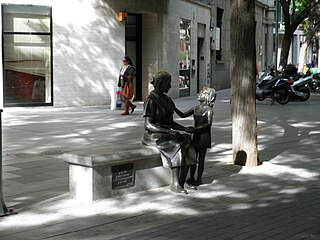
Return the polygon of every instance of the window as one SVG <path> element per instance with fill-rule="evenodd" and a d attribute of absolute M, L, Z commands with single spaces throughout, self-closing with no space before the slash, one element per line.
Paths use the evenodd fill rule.
<path fill-rule="evenodd" d="M 51 26 L 51 8 L 42 6 L 20 5 L 12 5 L 2 4 L 2 36 L 3 62 L 4 106 L 52 105 L 52 55 Z"/>
<path fill-rule="evenodd" d="M 216 44 L 217 42 L 216 51 L 216 60 L 218 61 L 222 61 L 222 56 L 221 39 L 221 31 L 222 25 L 223 13 L 223 9 L 219 8 L 217 8 L 217 20 L 216 37 Z"/>

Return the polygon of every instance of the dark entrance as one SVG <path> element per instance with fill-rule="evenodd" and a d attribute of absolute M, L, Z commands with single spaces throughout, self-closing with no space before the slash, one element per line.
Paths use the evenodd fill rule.
<path fill-rule="evenodd" d="M 131 58 L 133 62 L 133 64 L 136 70 L 135 87 L 135 100 L 142 100 L 142 44 L 142 16 L 139 14 L 129 14 L 128 19 L 125 24 L 125 54 Z"/>
<path fill-rule="evenodd" d="M 197 59 L 197 92 L 198 94 L 200 90 L 199 88 L 200 84 L 200 80 L 201 76 L 200 73 L 204 73 L 203 72 L 201 72 L 205 70 L 202 61 L 203 63 L 204 57 L 202 56 L 203 52 L 202 54 L 204 39 L 205 38 L 198 38 L 197 45 L 197 54 L 198 52 Z"/>

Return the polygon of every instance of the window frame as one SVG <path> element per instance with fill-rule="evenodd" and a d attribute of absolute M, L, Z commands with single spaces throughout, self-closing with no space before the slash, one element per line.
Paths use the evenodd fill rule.
<path fill-rule="evenodd" d="M 3 100 L 3 107 L 25 107 L 46 106 L 53 106 L 54 99 L 53 90 L 53 44 L 52 31 L 53 27 L 52 18 L 52 6 L 37 5 L 17 4 L 1 3 L 1 21 L 2 21 L 1 25 L 2 29 L 1 33 L 2 49 L 2 70 Z M 4 40 L 5 36 L 9 36 L 10 35 L 26 35 L 33 36 L 31 35 L 38 36 L 49 36 L 50 44 L 49 43 L 50 55 L 49 59 L 51 64 L 49 65 L 50 71 L 50 102 L 30 102 L 22 103 L 24 102 L 10 103 L 6 102 L 5 83 L 6 85 L 5 74 L 5 65 L 4 44 Z M 48 15 L 50 23 L 49 26 L 49 32 L 45 32 L 17 31 L 18 32 L 12 31 L 4 31 L 4 12 L 6 6 L 29 7 L 43 7 L 48 9 Z"/>

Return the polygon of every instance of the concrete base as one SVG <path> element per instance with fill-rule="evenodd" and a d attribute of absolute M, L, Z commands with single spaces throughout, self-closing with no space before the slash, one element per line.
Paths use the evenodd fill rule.
<path fill-rule="evenodd" d="M 156 188 L 171 184 L 171 170 L 162 167 L 161 159 L 158 150 L 143 146 L 139 149 L 130 149 L 123 151 L 117 151 L 114 153 L 110 153 L 110 149 L 98 148 L 100 149 L 90 149 L 69 153 L 63 154 L 62 159 L 69 164 L 69 187 L 71 196 L 78 200 L 85 201 L 93 201 L 106 198 L 117 195 L 123 195 L 129 193 Z M 130 165 L 130 170 L 114 170 Z"/>

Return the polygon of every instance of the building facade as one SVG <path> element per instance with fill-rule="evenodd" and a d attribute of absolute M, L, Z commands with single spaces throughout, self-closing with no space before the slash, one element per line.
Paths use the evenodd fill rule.
<path fill-rule="evenodd" d="M 211 9 L 211 20 L 213 28 L 213 34 L 211 46 L 211 85 L 218 90 L 228 88 L 230 87 L 230 30 L 230 0 L 224 1 L 209 1 Z"/>
<path fill-rule="evenodd" d="M 230 88 L 230 59 L 231 55 L 230 48 L 230 27 L 231 5 L 231 1 L 227 0 L 223 1 L 219 0 L 201 0 L 202 3 L 206 3 L 211 9 L 211 24 L 212 28 L 211 49 L 211 72 L 210 79 L 211 77 L 210 85 L 218 89 Z M 275 54 L 276 48 L 274 43 L 275 39 L 274 29 L 274 25 L 276 9 L 274 5 L 274 0 L 256 0 L 255 3 L 256 37 L 256 61 L 258 70 L 263 70 L 275 63 Z"/>
<path fill-rule="evenodd" d="M 256 56 L 257 66 L 259 70 L 263 70 L 274 64 L 275 51 L 274 40 L 274 27 L 275 13 L 276 9 L 275 9 L 273 0 L 258 0 L 255 7 L 256 31 Z"/>
<path fill-rule="evenodd" d="M 168 0 L 164 1 L 150 0 L 89 0 L 85 1 L 79 0 L 58 1 L 50 0 L 0 0 L 1 8 L 1 49 L 2 61 L 0 77 L 1 88 L 0 107 L 21 106 L 93 106 L 98 105 L 115 106 L 117 82 L 123 56 L 130 56 L 137 71 L 135 82 L 135 100 L 144 100 L 153 87 L 148 82 L 157 70 L 167 70 L 172 76 L 172 88 L 168 93 L 173 99 L 185 96 L 193 96 L 204 86 L 214 87 L 218 90 L 230 87 L 230 0 Z M 274 10 L 268 0 L 259 0 L 256 8 L 257 30 L 257 60 L 259 67 L 266 66 L 272 59 L 273 34 L 272 27 Z"/>
<path fill-rule="evenodd" d="M 45 0 L 11 0 L 1 2 L 1 23 L 2 30 L 1 52 L 2 56 L 1 83 L 3 87 L 1 101 L 1 106 L 34 106 L 51 105 L 56 106 L 113 105 L 115 101 L 115 94 L 122 57 L 126 55 L 130 56 L 137 71 L 135 86 L 135 98 L 142 101 L 148 94 L 151 88 L 149 82 L 154 73 L 160 69 L 168 71 L 172 76 L 172 89 L 169 94 L 174 98 L 181 96 L 196 94 L 199 88 L 209 84 L 210 56 L 210 7 L 195 1 L 167 1 L 145 0 L 139 1 L 117 0 L 90 0 L 86 1 L 76 0 L 63 1 Z M 182 60 L 185 64 L 180 68 Z M 184 50 L 181 45 L 185 46 Z"/>

